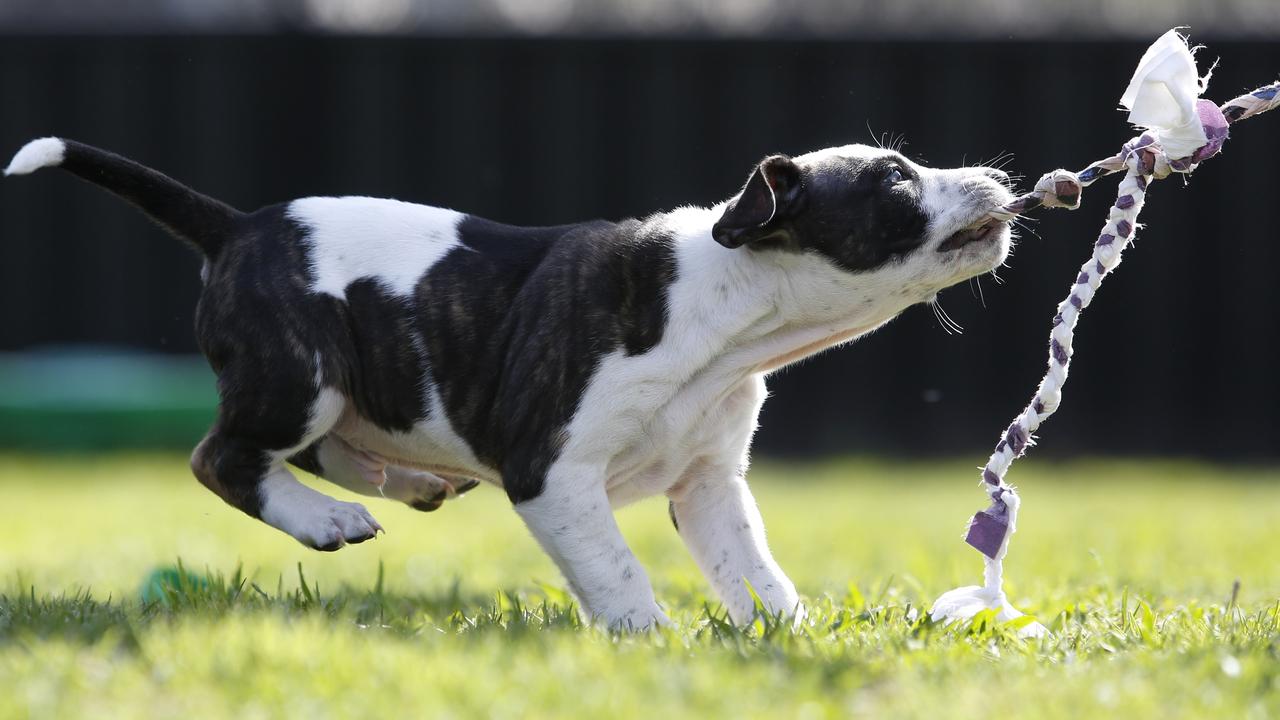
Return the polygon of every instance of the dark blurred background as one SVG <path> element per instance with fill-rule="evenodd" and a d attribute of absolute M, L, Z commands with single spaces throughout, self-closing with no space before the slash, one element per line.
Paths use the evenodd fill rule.
<path fill-rule="evenodd" d="M 1025 175 L 1024 186 L 1054 167 L 1082 168 L 1132 136 L 1117 101 L 1146 45 L 1172 25 L 1191 25 L 1203 68 L 1220 58 L 1208 96 L 1221 101 L 1276 78 L 1280 71 L 1280 6 L 1275 0 L 1108 2 L 891 2 L 792 1 L 366 0 L 76 2 L 9 0 L 0 5 L 0 155 L 45 134 L 71 137 L 130 156 L 244 209 L 310 194 L 367 194 L 445 206 L 520 225 L 640 215 L 682 204 L 710 204 L 733 195 L 759 157 L 894 136 L 909 156 L 937 167 L 976 163 L 1012 153 L 1007 170 Z M 1141 218 L 1149 225 L 1081 322 L 1065 404 L 1044 430 L 1043 454 L 1165 454 L 1260 460 L 1280 456 L 1280 379 L 1272 346 L 1280 305 L 1276 224 L 1265 213 L 1280 191 L 1273 164 L 1280 153 L 1280 115 L 1241 124 L 1223 153 L 1184 182 L 1178 177 L 1157 185 Z M 212 379 L 195 352 L 191 325 L 199 283 L 197 258 L 118 200 L 65 175 L 51 172 L 0 182 L 0 446 L 23 448 L 190 446 L 212 417 Z M 760 454 L 789 456 L 859 452 L 901 455 L 966 454 L 980 462 L 1007 421 L 1024 405 L 1043 371 L 1049 320 L 1089 251 L 1115 189 L 1106 179 L 1087 192 L 1082 210 L 1042 212 L 1001 276 L 944 292 L 941 304 L 966 332 L 952 336 L 920 305 L 873 336 L 775 375 L 756 446 Z"/>

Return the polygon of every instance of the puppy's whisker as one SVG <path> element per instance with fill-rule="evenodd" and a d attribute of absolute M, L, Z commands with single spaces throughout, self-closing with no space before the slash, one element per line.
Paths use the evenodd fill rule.
<path fill-rule="evenodd" d="M 987 306 L 985 300 L 985 295 L 981 283 L 981 276 L 975 276 L 972 280 L 972 284 L 977 290 L 977 295 L 984 310 Z"/>
<path fill-rule="evenodd" d="M 949 326 L 943 321 L 935 301 L 934 303 L 930 303 L 930 308 L 941 328 L 949 335 L 953 334 L 953 333 Z"/>
<path fill-rule="evenodd" d="M 930 304 L 934 312 L 935 316 L 948 334 L 961 334 L 965 331 L 962 326 L 949 316 L 941 306 L 939 300 L 935 297 Z"/>
<path fill-rule="evenodd" d="M 1012 221 L 1012 225 L 1019 230 L 1025 230 L 1025 231 L 1039 240 L 1043 239 L 1027 221 L 1026 223 L 1024 218 L 1016 218 Z"/>

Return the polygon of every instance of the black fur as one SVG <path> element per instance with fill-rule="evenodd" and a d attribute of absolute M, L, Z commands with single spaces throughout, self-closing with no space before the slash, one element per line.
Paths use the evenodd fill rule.
<path fill-rule="evenodd" d="M 314 381 L 318 374 L 327 379 L 343 374 L 337 364 L 317 367 L 315 350 L 343 342 L 337 306 L 307 291 L 309 276 L 300 228 L 284 217 L 283 206 L 272 206 L 240 219 L 236 234 L 226 239 L 217 256 L 208 262 L 204 287 L 196 310 L 196 335 L 200 346 L 216 375 L 220 401 L 215 424 L 192 460 L 198 477 L 228 502 L 256 517 L 261 511 L 258 483 L 268 466 L 270 454 L 296 447 L 303 441 L 315 395 Z"/>
<path fill-rule="evenodd" d="M 115 154 L 73 141 L 64 140 L 64 157 L 61 167 L 85 180 L 108 189 L 137 207 L 171 233 L 191 244 L 207 256 L 216 255 L 225 239 L 234 235 L 236 223 L 243 215 L 237 210 L 219 201 L 201 194 L 156 171 Z"/>

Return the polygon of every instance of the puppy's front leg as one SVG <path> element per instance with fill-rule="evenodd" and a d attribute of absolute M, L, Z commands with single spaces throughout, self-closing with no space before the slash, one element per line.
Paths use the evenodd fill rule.
<path fill-rule="evenodd" d="M 750 492 L 736 465 L 703 462 L 696 463 L 670 494 L 672 516 L 678 531 L 702 571 L 714 587 L 735 623 L 742 625 L 753 620 L 754 602 L 744 582 L 749 582 L 769 612 L 793 615 L 802 611 L 796 589 L 772 557 L 766 542 L 762 517 Z"/>
<path fill-rule="evenodd" d="M 515 508 L 543 548 L 556 562 L 588 616 L 613 629 L 640 630 L 670 622 L 657 604 L 647 575 L 625 542 L 615 521 L 605 488 L 602 474 L 586 467 L 566 468 L 557 463 L 538 496 L 518 502 Z"/>

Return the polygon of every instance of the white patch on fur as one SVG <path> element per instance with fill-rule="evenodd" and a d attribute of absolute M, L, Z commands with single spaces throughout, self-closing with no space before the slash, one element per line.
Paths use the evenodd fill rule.
<path fill-rule="evenodd" d="M 64 161 L 65 151 L 65 144 L 63 140 L 53 137 L 47 137 L 30 141 L 17 152 L 4 172 L 6 176 L 29 174 L 40 168 L 60 165 Z"/>
<path fill-rule="evenodd" d="M 403 296 L 409 295 L 425 273 L 451 250 L 461 246 L 456 233 L 457 224 L 466 216 L 455 211 L 393 200 L 362 197 L 310 197 L 291 202 L 286 215 L 309 229 L 310 262 L 314 278 L 311 290 L 345 299 L 346 286 L 362 278 L 374 279 L 390 292 Z"/>

